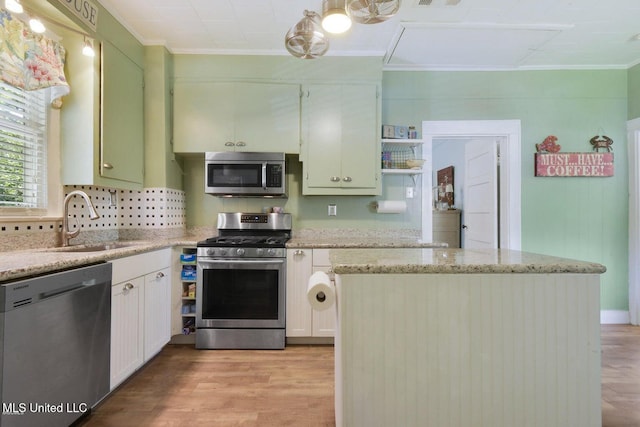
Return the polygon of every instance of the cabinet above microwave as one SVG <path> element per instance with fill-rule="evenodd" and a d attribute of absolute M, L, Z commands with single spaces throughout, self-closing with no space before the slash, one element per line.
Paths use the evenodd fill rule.
<path fill-rule="evenodd" d="M 243 82 L 202 82 L 176 81 L 174 85 L 173 107 L 173 151 L 177 153 L 201 153 L 209 151 L 276 152 L 299 153 L 300 137 L 300 85 L 291 84 Z"/>

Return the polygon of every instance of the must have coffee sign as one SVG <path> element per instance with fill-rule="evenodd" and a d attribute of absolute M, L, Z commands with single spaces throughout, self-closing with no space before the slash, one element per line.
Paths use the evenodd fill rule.
<path fill-rule="evenodd" d="M 614 175 L 614 169 L 613 164 L 614 158 L 613 153 L 584 152 L 586 153 L 535 153 L 535 176 L 560 177 L 608 177 Z"/>

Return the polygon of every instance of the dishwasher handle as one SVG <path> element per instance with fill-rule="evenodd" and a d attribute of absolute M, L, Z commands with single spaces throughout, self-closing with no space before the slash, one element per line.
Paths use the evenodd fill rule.
<path fill-rule="evenodd" d="M 0 312 L 6 312 L 62 295 L 105 283 L 111 285 L 112 269 L 112 263 L 96 264 L 20 280 L 0 285 Z"/>

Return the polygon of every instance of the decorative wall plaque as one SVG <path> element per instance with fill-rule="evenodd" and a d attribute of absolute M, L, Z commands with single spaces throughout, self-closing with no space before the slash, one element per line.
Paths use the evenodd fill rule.
<path fill-rule="evenodd" d="M 560 153 L 560 145 L 556 144 L 557 138 L 551 134 L 540 144 L 536 144 L 537 152 L 535 155 L 535 176 L 560 177 L 609 177 L 614 175 L 614 169 L 613 164 L 614 158 L 611 146 L 614 142 L 606 136 L 596 136 L 591 138 L 590 142 L 596 152 L 583 152 Z M 601 153 L 596 151 L 600 148 L 604 148 L 608 152 Z"/>

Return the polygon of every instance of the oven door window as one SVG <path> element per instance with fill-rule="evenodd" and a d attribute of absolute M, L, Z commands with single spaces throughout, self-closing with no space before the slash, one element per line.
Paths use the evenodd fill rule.
<path fill-rule="evenodd" d="M 278 320 L 279 292 L 279 270 L 251 269 L 207 269 L 203 270 L 204 278 L 202 301 L 202 318 L 215 320 L 232 319 Z"/>
<path fill-rule="evenodd" d="M 207 164 L 207 185 L 210 187 L 239 187 L 246 188 L 254 187 L 258 188 L 262 187 L 262 164 Z"/>

